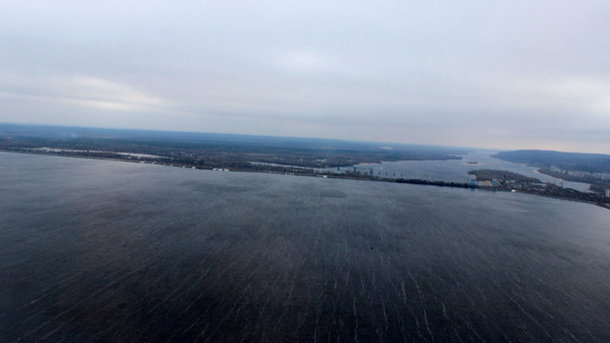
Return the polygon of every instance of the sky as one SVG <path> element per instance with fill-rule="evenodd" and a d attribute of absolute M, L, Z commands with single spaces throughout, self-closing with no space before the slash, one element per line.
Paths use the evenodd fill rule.
<path fill-rule="evenodd" d="M 14 1 L 0 1 L 0 122 L 271 135 L 506 149 L 542 149 L 610 153 L 610 1 L 517 0 L 513 1 L 264 1 Z"/>

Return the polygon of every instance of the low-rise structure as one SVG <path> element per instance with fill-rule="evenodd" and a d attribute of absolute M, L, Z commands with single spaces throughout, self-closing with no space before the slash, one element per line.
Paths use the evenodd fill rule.
<path fill-rule="evenodd" d="M 481 187 L 491 187 L 492 185 L 492 181 L 490 180 L 484 180 L 480 181 L 477 181 L 478 186 Z"/>

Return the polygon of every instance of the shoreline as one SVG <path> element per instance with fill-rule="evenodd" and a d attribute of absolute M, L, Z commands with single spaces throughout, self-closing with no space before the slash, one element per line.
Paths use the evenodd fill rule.
<path fill-rule="evenodd" d="M 53 152 L 13 150 L 0 149 L 0 152 L 35 155 L 42 156 L 51 156 L 83 159 L 104 160 L 140 164 L 155 165 L 185 169 L 249 173 L 253 173 L 285 175 L 350 180 L 380 182 L 429 186 L 456 188 L 497 192 L 508 192 L 528 194 L 544 197 L 579 202 L 594 205 L 610 210 L 610 202 L 600 202 L 533 191 L 499 188 L 483 187 L 468 183 L 464 183 L 444 181 L 435 181 L 419 179 L 395 179 L 379 177 L 356 173 L 350 174 L 343 174 L 328 172 L 321 172 L 303 167 L 283 170 L 263 168 L 264 169 L 248 168 L 214 168 L 212 167 L 204 168 L 182 163 L 167 163 L 167 161 L 135 159 L 133 158 L 121 158 L 52 153 Z"/>

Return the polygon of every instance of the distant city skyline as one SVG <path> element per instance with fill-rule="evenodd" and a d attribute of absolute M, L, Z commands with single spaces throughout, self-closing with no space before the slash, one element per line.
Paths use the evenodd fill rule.
<path fill-rule="evenodd" d="M 70 126 L 224 133 L 340 139 L 344 140 L 505 149 L 546 149 L 610 154 L 610 3 L 605 1 L 527 1 L 497 2 L 481 1 L 413 3 L 387 1 L 373 6 L 364 1 L 336 2 L 290 2 L 262 1 L 253 3 L 219 2 L 87 2 L 58 1 L 53 3 L 6 1 L 0 8 L 0 122 Z"/>

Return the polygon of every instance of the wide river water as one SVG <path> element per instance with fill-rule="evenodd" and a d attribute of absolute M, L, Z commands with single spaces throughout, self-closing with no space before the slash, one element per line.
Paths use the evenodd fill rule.
<path fill-rule="evenodd" d="M 101 342 L 173 341 L 241 342 L 325 342 L 368 341 L 391 342 L 549 341 L 564 342 L 610 342 L 610 211 L 593 205 L 524 194 L 387 183 L 262 174 L 205 171 L 111 161 L 0 153 L 0 341 Z"/>

